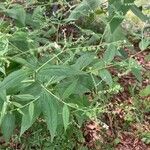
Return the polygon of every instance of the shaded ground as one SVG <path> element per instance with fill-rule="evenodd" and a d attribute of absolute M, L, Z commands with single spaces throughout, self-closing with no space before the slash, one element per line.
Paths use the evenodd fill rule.
<path fill-rule="evenodd" d="M 120 84 L 124 87 L 124 91 L 114 96 L 108 106 L 108 110 L 111 112 L 105 114 L 104 120 L 108 126 L 109 128 L 105 132 L 100 129 L 102 128 L 93 121 L 86 123 L 84 130 L 86 140 L 88 147 L 95 147 L 92 149 L 96 149 L 100 150 L 101 148 L 96 146 L 95 142 L 96 140 L 101 141 L 101 142 L 107 144 L 105 145 L 112 143 L 113 147 L 117 150 L 150 150 L 150 146 L 149 144 L 145 144 L 141 137 L 142 133 L 149 134 L 150 132 L 150 117 L 149 119 L 150 114 L 145 112 L 146 106 L 144 106 L 144 104 L 149 105 L 150 100 L 150 96 L 148 97 L 142 97 L 138 99 L 139 103 L 138 106 L 139 110 L 134 111 L 135 104 L 134 99 L 129 91 L 130 87 L 135 85 L 136 81 L 135 82 L 135 78 L 132 74 L 122 75 L 119 81 Z M 136 89 L 138 93 L 140 91 L 139 90 L 145 87 L 150 84 L 150 82 L 149 75 L 144 74 L 150 71 L 150 62 L 145 59 L 148 55 L 149 51 L 146 52 L 142 52 L 135 56 L 135 58 L 139 63 L 145 70 L 143 72 L 143 76 L 144 78 L 142 84 Z M 142 115 L 143 119 L 143 121 L 138 123 L 136 119 L 136 111 L 139 111 L 139 115 Z M 111 71 L 113 75 L 117 75 L 118 73 L 115 69 L 111 68 Z M 148 141 L 149 139 L 150 137 L 148 137 Z"/>

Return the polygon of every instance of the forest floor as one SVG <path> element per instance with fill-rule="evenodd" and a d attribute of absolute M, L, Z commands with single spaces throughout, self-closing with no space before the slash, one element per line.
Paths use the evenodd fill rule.
<path fill-rule="evenodd" d="M 140 91 L 149 85 L 150 85 L 150 50 L 140 51 L 136 51 L 129 53 L 128 49 L 125 49 L 128 54 L 128 58 L 132 56 L 132 57 L 136 59 L 139 64 L 143 67 L 142 71 L 142 75 L 143 79 L 142 83 L 139 83 L 132 74 L 127 72 L 123 74 L 119 73 L 115 67 L 109 68 L 109 70 L 114 78 L 116 75 L 119 79 L 118 83 L 123 87 L 123 91 L 111 97 L 110 101 L 107 105 L 107 110 L 102 116 L 102 121 L 106 123 L 103 126 L 99 124 L 94 120 L 90 120 L 84 123 L 83 128 L 82 126 L 81 131 L 85 140 L 84 144 L 90 149 L 99 150 L 113 150 L 111 149 L 120 150 L 150 150 L 150 110 L 149 112 L 150 106 L 150 96 L 139 96 Z M 24 150 L 25 143 L 20 142 L 17 136 L 12 137 L 9 143 L 6 143 L 1 134 L 0 136 L 0 150 Z M 22 136 L 23 142 L 30 138 L 32 131 L 28 131 Z M 78 33 L 70 28 L 68 32 L 70 35 L 73 31 L 76 37 Z M 33 143 L 31 149 L 37 150 L 36 145 L 35 147 Z M 18 129 L 16 129 L 16 135 L 20 134 L 19 133 Z M 39 120 L 36 122 L 40 123 L 44 120 Z M 102 144 L 96 144 L 100 142 Z M 89 95 L 90 100 L 91 102 L 91 98 Z M 44 137 L 45 139 L 48 137 Z M 44 150 L 46 149 L 41 149 Z"/>

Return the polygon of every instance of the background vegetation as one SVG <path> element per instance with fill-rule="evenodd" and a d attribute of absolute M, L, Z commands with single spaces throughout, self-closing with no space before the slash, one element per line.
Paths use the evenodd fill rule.
<path fill-rule="evenodd" d="M 1 134 L 0 141 L 0 149 L 6 149 L 15 150 L 19 149 L 26 150 L 34 149 L 49 150 L 85 150 L 89 149 L 106 150 L 112 149 L 121 150 L 148 150 L 150 142 L 149 114 L 150 112 L 150 56 L 149 52 L 150 40 L 149 24 L 150 6 L 148 1 L 122 0 L 82 0 L 25 0 L 4 0 L 0 2 L 0 113 L 0 130 Z"/>

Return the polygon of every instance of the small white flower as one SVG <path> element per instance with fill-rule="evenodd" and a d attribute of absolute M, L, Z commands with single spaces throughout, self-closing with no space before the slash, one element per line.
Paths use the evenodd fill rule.
<path fill-rule="evenodd" d="M 109 129 L 109 126 L 107 124 L 103 123 L 102 127 L 107 130 Z"/>

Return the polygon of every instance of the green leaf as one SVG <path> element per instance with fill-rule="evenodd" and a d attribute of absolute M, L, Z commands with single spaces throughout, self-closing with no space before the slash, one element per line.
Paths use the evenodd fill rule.
<path fill-rule="evenodd" d="M 50 78 L 54 76 L 60 77 L 64 77 L 63 78 L 72 76 L 86 74 L 82 71 L 78 70 L 74 67 L 69 66 L 57 65 L 48 65 L 44 67 L 39 71 L 39 75 L 41 76 Z"/>
<path fill-rule="evenodd" d="M 69 118 L 70 114 L 69 109 L 67 105 L 64 105 L 63 108 L 63 120 L 65 132 L 69 124 Z"/>
<path fill-rule="evenodd" d="M 119 1 L 113 0 L 114 1 L 109 1 L 110 4 L 108 8 L 110 9 L 108 9 L 109 15 L 110 23 L 109 23 L 111 31 L 111 33 L 115 32 L 116 28 L 117 29 L 124 19 L 124 17 L 128 11 L 129 9 L 130 11 L 131 5 L 134 5 L 134 0 Z"/>
<path fill-rule="evenodd" d="M 118 53 L 119 51 L 119 56 L 122 56 L 123 59 L 127 59 L 128 57 L 128 55 L 126 51 L 122 48 L 120 49 L 119 49 Z"/>
<path fill-rule="evenodd" d="M 119 25 L 112 34 L 110 27 L 108 26 L 106 29 L 105 39 L 108 43 L 120 41 L 126 40 L 128 39 L 124 36 L 126 35 L 125 30 L 123 30 Z"/>
<path fill-rule="evenodd" d="M 25 107 L 25 108 L 20 110 L 19 112 L 22 114 L 23 114 L 22 119 L 21 125 L 21 129 L 20 136 L 27 130 L 28 130 L 39 116 L 41 113 L 41 104 L 40 100 L 36 100 L 38 101 L 34 102 L 34 111 L 33 115 L 32 120 L 30 118 L 31 114 L 30 116 L 29 110 L 29 106 Z"/>
<path fill-rule="evenodd" d="M 6 9 L 4 4 L 2 3 L 0 3 L 0 10 L 5 10 Z"/>
<path fill-rule="evenodd" d="M 69 97 L 75 90 L 77 85 L 77 80 L 76 80 L 71 84 L 70 84 L 64 92 L 62 97 L 64 98 L 62 99 L 65 99 Z"/>
<path fill-rule="evenodd" d="M 36 28 L 37 28 L 43 25 L 44 18 L 43 15 L 44 11 L 44 7 L 40 6 L 37 6 L 34 10 L 32 16 L 31 18 L 31 16 L 27 18 L 30 19 L 31 19 L 30 21 L 30 25 L 32 22 L 32 26 Z"/>
<path fill-rule="evenodd" d="M 107 69 L 103 69 L 99 71 L 99 75 L 102 79 L 104 81 L 110 86 L 112 86 L 113 82 L 112 77 L 110 73 Z"/>
<path fill-rule="evenodd" d="M 90 92 L 90 89 L 87 87 L 85 87 L 87 86 L 80 83 L 82 82 L 78 81 L 78 86 L 76 88 L 74 93 L 80 95 L 84 95 L 86 93 Z M 88 82 L 84 83 L 87 84 L 88 84 Z M 91 86 L 92 86 L 92 85 L 91 84 Z"/>
<path fill-rule="evenodd" d="M 135 5 L 132 5 L 131 7 L 131 11 L 144 22 L 148 21 L 150 19 L 145 15 L 144 15 L 140 9 Z"/>
<path fill-rule="evenodd" d="M 67 19 L 67 21 L 71 21 L 79 19 L 81 16 L 85 16 L 88 15 L 89 11 L 89 7 L 86 0 L 82 1 L 72 12 L 71 10 L 71 13 Z"/>
<path fill-rule="evenodd" d="M 72 87 L 71 90 L 71 94 L 76 95 L 76 94 L 79 95 L 83 95 L 85 93 L 90 92 L 89 88 L 90 89 L 94 88 L 93 87 L 91 76 L 86 75 L 86 76 L 81 77 L 81 75 L 78 79 L 78 82 L 76 78 L 67 79 L 56 85 L 56 89 L 55 90 L 60 94 L 58 95 L 63 95 L 67 89 L 67 91 L 70 91 L 69 86 L 71 86 L 71 83 L 72 85 L 74 81 L 74 85 L 76 81 L 77 83 L 75 88 Z M 70 94 L 69 95 L 70 97 Z"/>
<path fill-rule="evenodd" d="M 102 2 L 101 0 L 89 0 L 91 1 L 87 0 L 83 0 L 82 2 L 78 4 L 76 8 L 72 11 L 71 12 L 71 13 L 67 19 L 67 21 L 71 21 L 79 19 L 81 16 L 88 16 L 88 15 L 91 11 L 96 9 Z"/>
<path fill-rule="evenodd" d="M 116 48 L 117 47 L 112 44 L 110 44 L 107 48 L 104 54 L 103 59 L 106 64 L 109 64 L 114 58 L 116 54 L 116 50 L 117 52 Z"/>
<path fill-rule="evenodd" d="M 119 17 L 121 18 L 117 17 L 114 17 L 110 23 L 111 34 L 112 33 L 116 31 L 114 30 L 116 30 L 123 20 L 123 18 Z"/>
<path fill-rule="evenodd" d="M 29 50 L 28 36 L 26 32 L 18 31 L 14 33 L 13 36 L 9 38 L 9 41 L 13 46 L 14 47 L 18 48 L 16 49 L 20 51 L 25 51 Z"/>
<path fill-rule="evenodd" d="M 14 95 L 13 98 L 18 101 L 29 101 L 34 99 L 36 98 L 32 95 L 28 94 L 20 94 L 18 95 Z"/>
<path fill-rule="evenodd" d="M 76 62 L 73 66 L 77 69 L 79 70 L 85 68 L 86 67 L 93 62 L 94 58 L 94 55 L 90 53 L 85 54 L 81 55 L 81 57 L 79 57 L 76 61 Z"/>
<path fill-rule="evenodd" d="M 43 114 L 47 124 L 49 130 L 51 135 L 51 142 L 52 142 L 56 134 L 57 124 L 58 113 L 56 99 L 50 95 L 49 94 L 47 91 L 43 91 L 42 95 L 41 96 L 42 106 Z"/>
<path fill-rule="evenodd" d="M 34 103 L 32 101 L 29 106 L 29 112 L 30 120 L 32 121 L 34 114 Z"/>
<path fill-rule="evenodd" d="M 18 23 L 24 26 L 25 24 L 26 14 L 25 10 L 23 6 L 18 4 L 14 4 L 16 5 L 12 5 L 12 8 L 8 9 L 5 11 L 8 16 L 14 19 L 18 22 L 20 22 Z"/>
<path fill-rule="evenodd" d="M 5 115 L 2 122 L 1 129 L 4 137 L 7 142 L 8 142 L 13 133 L 13 132 L 15 128 L 15 116 L 12 114 L 9 113 Z"/>
<path fill-rule="evenodd" d="M 140 43 L 139 42 L 139 47 L 142 51 L 143 50 L 147 49 L 150 44 L 150 39 L 142 39 Z"/>
<path fill-rule="evenodd" d="M 98 75 L 98 71 L 106 67 L 105 63 L 106 64 L 103 60 L 104 59 L 100 59 L 99 61 L 94 64 L 92 69 L 94 70 L 91 70 L 91 74 L 92 72 L 93 74 Z"/>
<path fill-rule="evenodd" d="M 131 71 L 136 78 L 139 82 L 142 82 L 142 74 L 140 69 L 136 68 L 132 68 Z"/>
<path fill-rule="evenodd" d="M 28 85 L 30 86 L 25 87 L 21 92 L 19 95 L 18 99 L 17 100 L 21 99 L 20 100 L 22 99 L 22 101 L 29 100 L 36 98 L 40 96 L 42 90 L 40 84 L 38 82 L 34 82 L 31 84 Z"/>
<path fill-rule="evenodd" d="M 36 57 L 30 57 L 26 59 L 24 59 L 20 57 L 13 57 L 12 60 L 20 64 L 28 67 L 29 68 L 34 69 L 32 70 L 36 69 L 37 65 L 37 61 Z M 18 45 L 17 44 L 17 46 L 18 46 Z M 23 48 L 23 50 L 24 50 L 24 49 Z"/>
<path fill-rule="evenodd" d="M 6 89 L 11 88 L 20 84 L 21 82 L 22 81 L 26 78 L 29 72 L 24 70 L 17 70 L 19 71 L 15 71 L 10 74 L 5 78 L 4 79 L 0 84 L 0 91 Z"/>
<path fill-rule="evenodd" d="M 147 87 L 140 91 L 140 96 L 144 97 L 145 96 L 149 96 L 150 94 L 150 85 L 147 86 Z"/>

